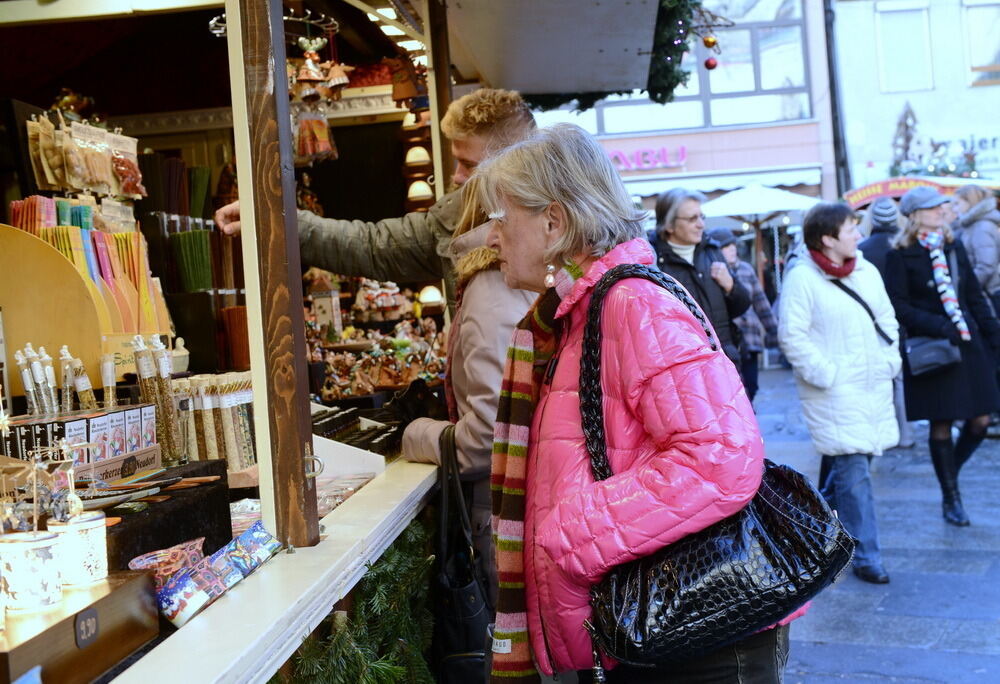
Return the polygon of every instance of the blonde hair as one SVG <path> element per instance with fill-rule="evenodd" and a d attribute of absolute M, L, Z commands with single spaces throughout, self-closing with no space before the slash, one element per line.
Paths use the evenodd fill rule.
<path fill-rule="evenodd" d="M 475 135 L 486 139 L 488 152 L 493 152 L 524 139 L 535 130 L 536 124 L 531 111 L 518 92 L 506 90 L 482 88 L 461 97 L 451 103 L 441 121 L 441 130 L 450 140 L 463 140 Z"/>
<path fill-rule="evenodd" d="M 955 192 L 955 196 L 964 200 L 971 206 L 974 206 L 985 199 L 991 196 L 991 193 L 981 186 L 975 185 L 966 185 L 958 188 Z"/>
<path fill-rule="evenodd" d="M 894 248 L 901 249 L 905 248 L 917 243 L 917 234 L 920 228 L 914 217 L 920 210 L 918 210 L 906 218 L 900 230 L 892 238 L 891 243 Z M 945 224 L 941 229 L 947 243 L 953 242 L 954 235 L 949 225 Z"/>
<path fill-rule="evenodd" d="M 461 199 L 462 203 L 462 211 L 454 232 L 453 237 L 457 237 L 472 230 L 487 221 L 488 217 L 482 206 L 479 197 L 480 178 L 474 174 L 462 187 Z"/>
<path fill-rule="evenodd" d="M 560 264 L 581 254 L 600 257 L 619 244 L 644 235 L 642 228 L 645 212 L 637 211 L 616 170 L 602 147 L 580 127 L 572 124 L 558 124 L 538 130 L 531 138 L 515 144 L 481 165 L 475 174 L 480 177 L 479 195 L 482 206 L 490 215 L 501 214 L 510 202 L 531 211 L 540 213 L 555 201 L 564 209 L 567 220 L 566 229 L 560 239 L 543 255 L 547 263 Z"/>

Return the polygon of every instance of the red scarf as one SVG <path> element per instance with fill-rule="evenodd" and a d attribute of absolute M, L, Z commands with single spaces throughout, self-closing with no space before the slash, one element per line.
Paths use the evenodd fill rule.
<path fill-rule="evenodd" d="M 843 278 L 849 275 L 854 269 L 856 262 L 856 257 L 847 258 L 842 265 L 837 265 L 821 252 L 809 248 L 809 254 L 817 265 L 827 274 L 835 278 Z"/>

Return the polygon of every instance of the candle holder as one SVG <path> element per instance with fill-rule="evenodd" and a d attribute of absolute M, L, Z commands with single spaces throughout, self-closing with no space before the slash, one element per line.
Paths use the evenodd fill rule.
<path fill-rule="evenodd" d="M 108 574 L 105 516 L 100 510 L 73 516 L 64 521 L 50 519 L 47 524 L 49 532 L 56 534 L 59 540 L 56 550 L 63 585 L 67 587 L 86 586 L 105 579 Z"/>
<path fill-rule="evenodd" d="M 0 580 L 7 602 L 6 611 L 11 612 L 26 612 L 45 609 L 60 604 L 62 597 L 62 584 L 59 565 L 55 554 L 58 537 L 52 532 L 17 532 L 0 536 L 0 558 L 2 565 Z"/>

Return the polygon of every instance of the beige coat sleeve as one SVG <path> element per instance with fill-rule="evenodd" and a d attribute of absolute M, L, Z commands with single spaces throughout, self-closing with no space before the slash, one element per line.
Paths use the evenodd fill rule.
<path fill-rule="evenodd" d="M 477 274 L 467 286 L 463 299 L 459 337 L 455 344 L 455 358 L 452 363 L 454 388 L 460 415 L 456 425 L 455 438 L 460 470 L 463 476 L 473 479 L 485 478 L 490 469 L 494 427 L 505 358 L 514 327 L 527 312 L 537 295 L 529 292 L 507 288 L 499 271 L 489 270 Z M 438 439 L 447 422 L 421 419 L 410 424 L 404 433 L 403 444 L 404 455 L 407 459 L 439 463 Z"/>

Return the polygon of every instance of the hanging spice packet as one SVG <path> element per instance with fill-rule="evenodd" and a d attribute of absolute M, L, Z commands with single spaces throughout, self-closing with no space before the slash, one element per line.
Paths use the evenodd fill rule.
<path fill-rule="evenodd" d="M 62 151 L 59 145 L 60 141 L 54 126 L 47 116 L 43 115 L 38 121 L 39 143 L 41 154 L 42 169 L 48 184 L 60 188 L 65 188 L 67 184 Z"/>
<path fill-rule="evenodd" d="M 138 139 L 118 134 L 108 135 L 111 150 L 113 169 L 120 190 L 117 194 L 135 199 L 147 196 L 147 192 L 142 183 L 142 175 L 138 165 L 137 149 Z"/>
<path fill-rule="evenodd" d="M 58 189 L 56 185 L 49 181 L 45 173 L 45 168 L 43 165 L 40 138 L 40 124 L 35 120 L 28 120 L 26 126 L 30 161 L 35 182 L 39 190 L 53 190 Z"/>

